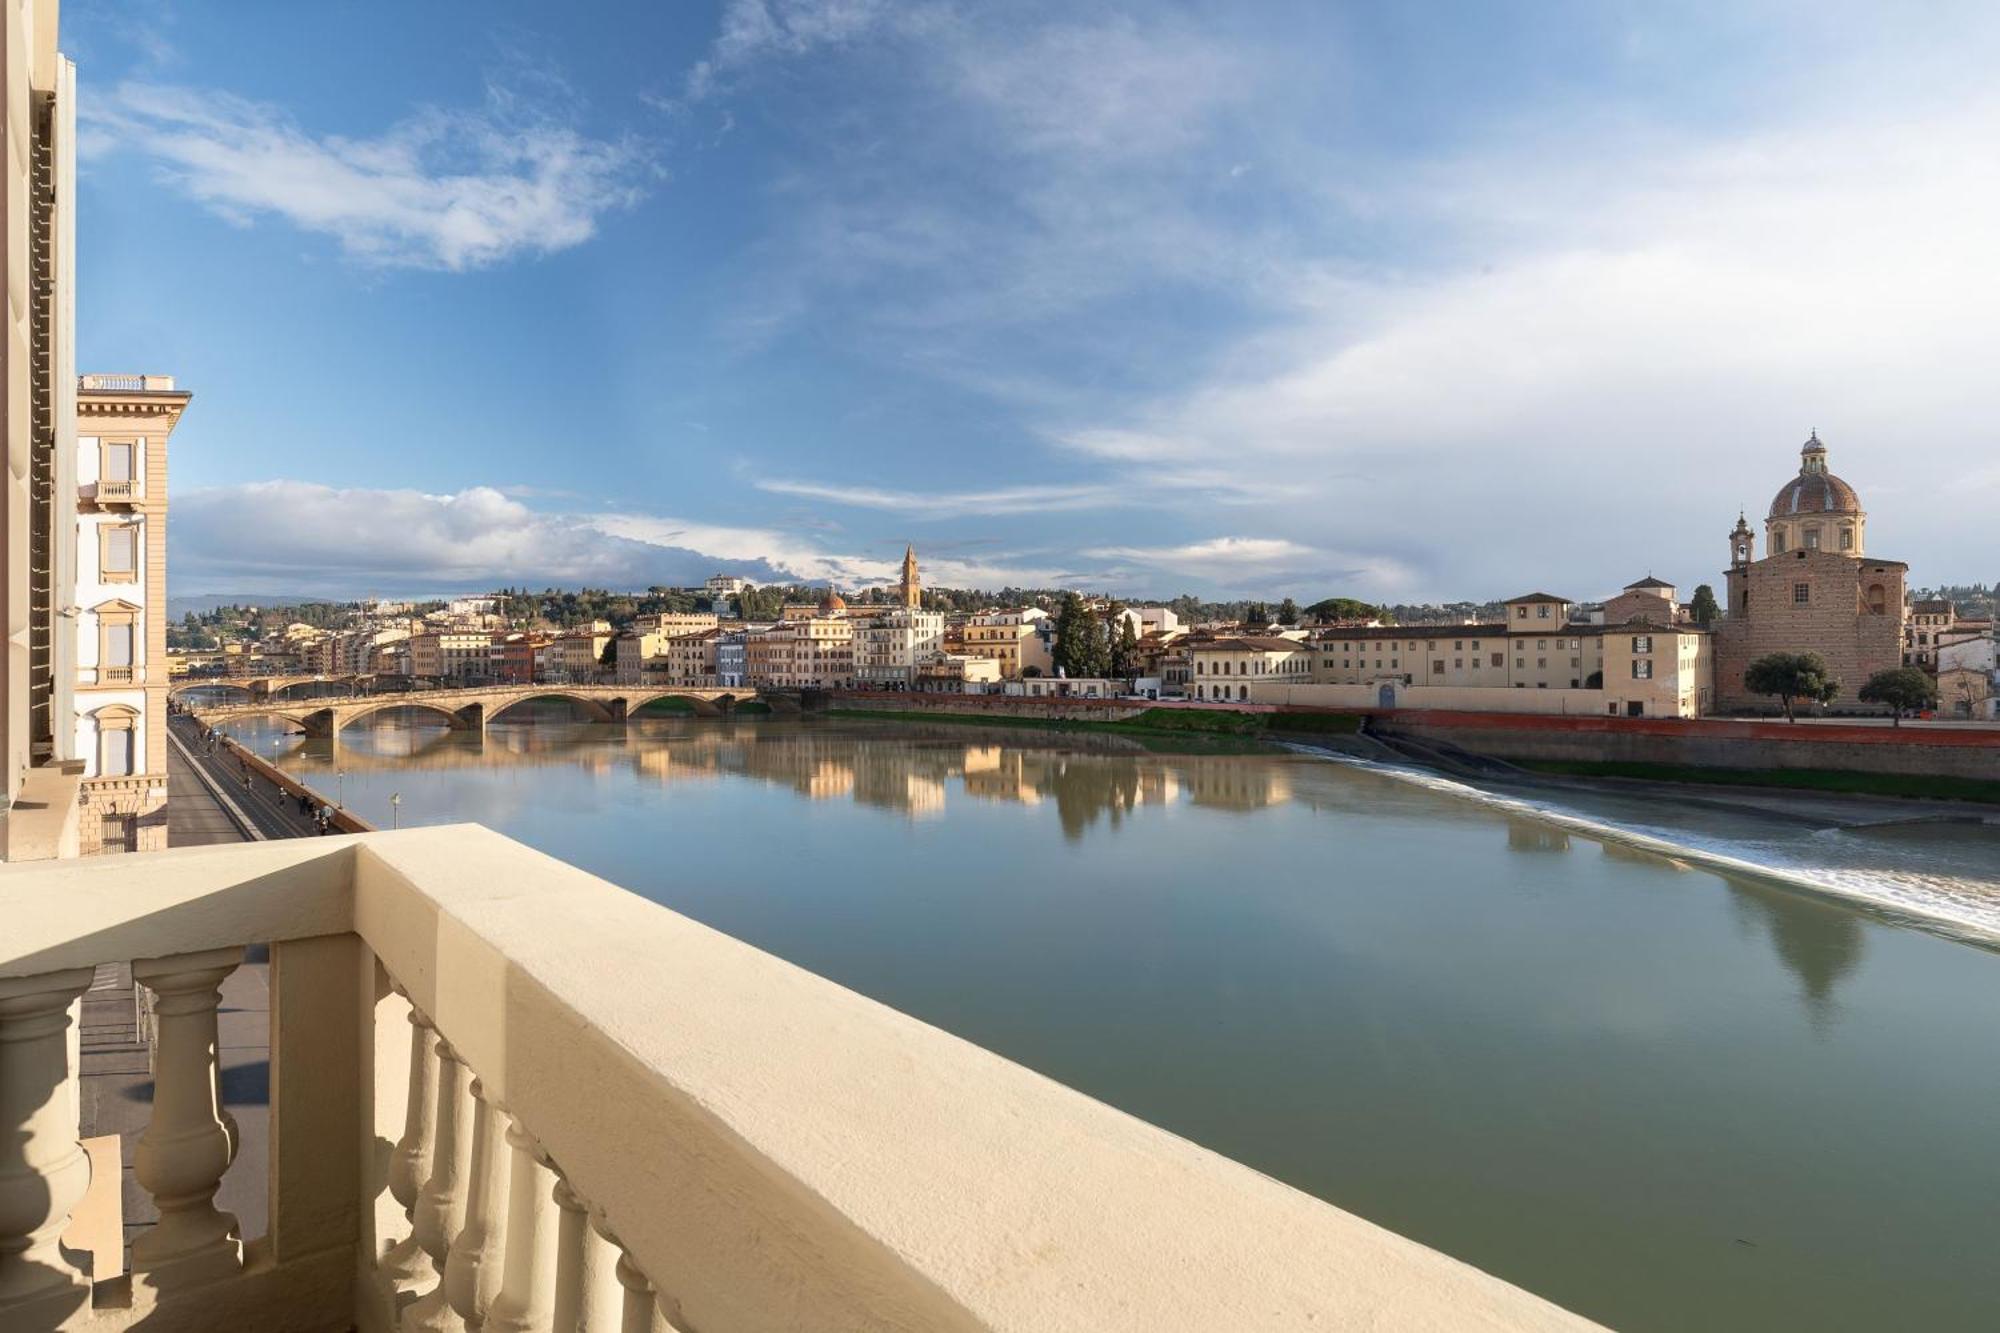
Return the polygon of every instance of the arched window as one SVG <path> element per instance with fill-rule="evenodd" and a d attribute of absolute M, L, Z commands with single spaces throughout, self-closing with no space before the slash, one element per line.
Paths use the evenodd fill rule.
<path fill-rule="evenodd" d="M 1855 529 L 1850 526 L 1844 526 L 1840 529 L 1839 548 L 1843 551 L 1850 551 L 1854 549 L 1855 539 Z"/>
<path fill-rule="evenodd" d="M 125 705 L 111 705 L 95 710 L 91 715 L 96 727 L 96 777 L 115 777 L 130 776 L 136 772 L 137 711 Z"/>
<path fill-rule="evenodd" d="M 1886 614 L 1886 591 L 1883 585 L 1879 583 L 1869 585 L 1867 592 L 1867 604 L 1869 612 L 1876 615 Z"/>
<path fill-rule="evenodd" d="M 1803 532 L 1803 540 L 1805 548 L 1811 550 L 1816 550 L 1820 548 L 1820 528 L 1816 525 L 1806 527 Z"/>
<path fill-rule="evenodd" d="M 1770 545 L 1771 555 L 1782 554 L 1786 549 L 1786 530 L 1781 526 L 1773 528 L 1771 534 Z"/>

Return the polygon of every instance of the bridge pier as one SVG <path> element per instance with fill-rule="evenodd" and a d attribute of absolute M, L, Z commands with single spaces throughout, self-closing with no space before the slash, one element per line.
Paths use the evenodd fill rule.
<path fill-rule="evenodd" d="M 472 703 L 453 711 L 453 730 L 464 730 L 476 732 L 483 738 L 485 731 L 486 709 L 483 703 Z"/>
<path fill-rule="evenodd" d="M 331 739 L 336 737 L 338 728 L 335 710 L 328 706 L 307 714 L 303 720 L 303 728 L 308 738 Z"/>

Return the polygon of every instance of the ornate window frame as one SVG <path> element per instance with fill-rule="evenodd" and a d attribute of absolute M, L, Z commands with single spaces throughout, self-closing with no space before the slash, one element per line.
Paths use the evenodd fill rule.
<path fill-rule="evenodd" d="M 97 777 L 123 777 L 136 775 L 138 771 L 137 747 L 139 727 L 139 712 L 126 704 L 110 704 L 92 711 L 89 715 L 95 724 L 94 763 Z M 107 771 L 105 742 L 108 735 L 119 732 L 128 733 L 125 751 L 126 771 L 115 773 Z"/>
<path fill-rule="evenodd" d="M 140 522 L 119 522 L 98 523 L 98 580 L 104 583 L 140 583 L 144 559 L 143 545 L 144 527 Z M 113 569 L 111 561 L 111 533 L 122 530 L 131 533 L 132 556 L 129 569 Z"/>

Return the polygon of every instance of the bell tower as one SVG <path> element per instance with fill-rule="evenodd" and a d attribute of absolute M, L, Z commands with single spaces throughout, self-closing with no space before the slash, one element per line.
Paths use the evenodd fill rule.
<path fill-rule="evenodd" d="M 1726 578 L 1726 614 L 1731 617 L 1739 617 L 1747 613 L 1749 569 L 1755 558 L 1755 534 L 1747 522 L 1747 515 L 1740 511 L 1737 523 L 1729 535 L 1730 549 L 1730 561 Z"/>
<path fill-rule="evenodd" d="M 906 546 L 906 552 L 902 565 L 899 587 L 899 599 L 902 606 L 912 610 L 921 609 L 921 583 L 913 544 Z"/>

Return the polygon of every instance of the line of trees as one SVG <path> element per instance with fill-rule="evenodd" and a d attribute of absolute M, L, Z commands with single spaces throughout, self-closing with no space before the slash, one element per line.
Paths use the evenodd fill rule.
<path fill-rule="evenodd" d="M 1797 703 L 1831 704 L 1843 688 L 1820 655 L 1808 652 L 1768 654 L 1753 661 L 1744 673 L 1744 685 L 1751 693 L 1779 699 L 1788 722 L 1795 722 Z M 1914 667 L 1895 667 L 1873 673 L 1854 696 L 1862 702 L 1886 706 L 1891 710 L 1892 724 L 1899 726 L 1903 716 L 1937 707 L 1938 700 L 1937 682 L 1925 672 Z"/>

